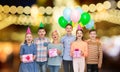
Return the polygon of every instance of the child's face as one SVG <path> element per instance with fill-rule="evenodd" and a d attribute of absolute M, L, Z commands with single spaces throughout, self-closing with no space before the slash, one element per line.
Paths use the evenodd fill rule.
<path fill-rule="evenodd" d="M 47 32 L 43 29 L 39 29 L 38 34 L 40 38 L 44 38 L 46 33 Z"/>
<path fill-rule="evenodd" d="M 67 34 L 70 34 L 71 33 L 73 29 L 72 26 L 68 25 L 65 30 L 66 30 Z"/>
<path fill-rule="evenodd" d="M 32 35 L 30 34 L 26 34 L 25 39 L 27 43 L 31 43 L 33 39 Z"/>
<path fill-rule="evenodd" d="M 53 32 L 52 35 L 53 40 L 58 40 L 58 39 L 59 36 L 57 32 Z"/>
<path fill-rule="evenodd" d="M 76 35 L 77 39 L 82 39 L 83 35 L 83 32 L 79 30 L 78 30 Z"/>
<path fill-rule="evenodd" d="M 93 31 L 89 33 L 90 39 L 96 39 L 97 33 L 96 35 L 96 31 Z"/>

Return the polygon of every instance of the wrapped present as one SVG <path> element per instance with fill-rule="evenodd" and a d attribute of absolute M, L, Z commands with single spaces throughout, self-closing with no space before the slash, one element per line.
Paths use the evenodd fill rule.
<path fill-rule="evenodd" d="M 55 48 L 51 48 L 53 49 L 49 49 L 49 57 L 54 57 L 58 56 L 57 51 L 57 49 Z"/>
<path fill-rule="evenodd" d="M 22 62 L 26 63 L 33 62 L 33 54 L 25 54 L 27 55 L 22 55 Z"/>
<path fill-rule="evenodd" d="M 81 51 L 79 49 L 75 49 L 73 55 L 74 58 L 80 58 L 81 56 Z"/>

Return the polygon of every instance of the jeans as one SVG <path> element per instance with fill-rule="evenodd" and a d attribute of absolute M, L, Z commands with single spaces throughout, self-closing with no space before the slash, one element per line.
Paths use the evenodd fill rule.
<path fill-rule="evenodd" d="M 46 72 L 47 68 L 47 62 L 37 62 L 37 63 L 39 67 L 39 72 Z"/>
<path fill-rule="evenodd" d="M 64 72 L 74 72 L 73 69 L 73 61 L 69 61 L 63 60 L 63 62 Z"/>
<path fill-rule="evenodd" d="M 59 72 L 60 66 L 56 66 L 50 65 L 48 66 L 50 70 L 50 72 Z"/>
<path fill-rule="evenodd" d="M 87 64 L 87 72 L 98 72 L 98 64 Z"/>

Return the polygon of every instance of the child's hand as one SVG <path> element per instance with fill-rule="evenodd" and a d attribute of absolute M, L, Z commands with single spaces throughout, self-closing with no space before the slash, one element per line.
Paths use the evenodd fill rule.
<path fill-rule="evenodd" d="M 100 69 L 101 68 L 101 64 L 98 64 L 98 68 Z"/>
<path fill-rule="evenodd" d="M 84 54 L 82 50 L 81 52 L 81 56 L 84 56 Z"/>
<path fill-rule="evenodd" d="M 57 49 L 57 54 L 60 55 L 61 53 L 61 51 Z"/>

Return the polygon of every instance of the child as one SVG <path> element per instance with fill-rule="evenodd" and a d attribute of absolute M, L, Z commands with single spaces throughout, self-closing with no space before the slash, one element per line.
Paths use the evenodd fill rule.
<path fill-rule="evenodd" d="M 61 65 L 63 52 L 63 46 L 59 41 L 59 36 L 57 32 L 58 31 L 54 31 L 52 34 L 53 43 L 49 44 L 48 47 L 49 58 L 48 59 L 48 66 L 50 70 L 50 72 L 59 72 L 59 71 Z"/>
<path fill-rule="evenodd" d="M 84 72 L 85 68 L 85 57 L 86 57 L 88 52 L 87 47 L 88 49 L 87 44 L 84 40 L 83 42 L 83 31 L 80 29 L 79 28 L 76 32 L 76 39 L 71 45 L 71 50 L 70 54 L 73 58 L 73 64 L 74 72 Z"/>
<path fill-rule="evenodd" d="M 45 27 L 41 27 L 38 29 L 38 33 L 39 37 L 35 39 L 34 38 L 34 42 L 37 47 L 37 51 L 36 62 L 37 62 L 39 66 L 40 72 L 46 72 L 47 66 L 47 46 L 49 42 L 49 39 L 45 37 L 46 33 L 45 29 L 43 28 Z M 39 25 L 42 26 L 44 25 Z"/>
<path fill-rule="evenodd" d="M 100 42 L 99 43 L 98 39 L 96 39 L 97 34 L 96 31 L 97 30 L 91 30 L 90 29 L 89 34 L 90 39 L 88 41 L 87 39 L 88 47 L 88 56 L 86 62 L 87 60 L 87 72 L 98 72 L 98 68 L 101 68 L 102 62 L 102 50 Z"/>
<path fill-rule="evenodd" d="M 29 27 L 28 27 L 25 37 L 25 43 L 21 46 L 20 51 L 20 58 L 22 62 L 20 65 L 19 72 L 38 72 L 38 68 L 36 62 L 34 61 L 36 57 L 36 47 L 32 42 L 33 38 Z"/>
<path fill-rule="evenodd" d="M 71 24 L 67 24 L 66 29 L 65 29 L 67 33 L 66 35 L 61 38 L 61 43 L 63 43 L 64 49 L 63 58 L 63 62 L 64 72 L 73 72 L 73 66 L 72 57 L 70 55 L 70 44 L 75 40 L 75 36 L 73 36 L 71 32 L 72 32 L 73 29 Z"/>

